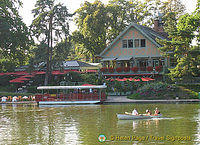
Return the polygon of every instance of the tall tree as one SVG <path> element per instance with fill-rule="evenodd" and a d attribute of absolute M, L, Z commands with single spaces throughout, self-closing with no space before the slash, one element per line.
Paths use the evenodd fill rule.
<path fill-rule="evenodd" d="M 172 79 L 177 78 L 184 78 L 184 77 L 188 78 L 194 76 L 199 76 L 200 74 L 199 64 L 200 60 L 200 50 L 199 52 L 200 44 L 199 46 L 200 38 L 200 27 L 199 29 L 200 23 L 200 17 L 199 8 L 197 4 L 197 8 L 196 11 L 191 14 L 186 14 L 180 17 L 179 21 L 176 27 L 173 32 L 170 33 L 170 38 L 173 40 L 169 41 L 161 41 L 161 43 L 165 46 L 161 48 L 161 50 L 166 56 L 170 56 L 176 58 L 177 62 L 177 64 L 175 68 L 171 69 L 169 75 L 170 75 Z M 196 40 L 197 44 L 197 46 L 192 46 L 193 39 L 194 40 Z"/>
<path fill-rule="evenodd" d="M 59 3 L 55 5 L 55 0 L 37 0 L 35 7 L 36 8 L 31 11 L 34 15 L 34 19 L 32 23 L 31 28 L 33 34 L 38 40 L 38 41 L 46 43 L 48 47 L 47 46 L 46 65 L 46 71 L 44 85 L 47 85 L 49 80 L 49 76 L 51 75 L 51 64 L 53 53 L 53 47 L 59 42 L 63 39 L 68 39 L 69 35 L 69 26 L 68 21 L 69 19 L 72 15 L 68 13 L 68 11 L 67 7 Z"/>
<path fill-rule="evenodd" d="M 76 11 L 77 16 L 75 19 L 75 21 L 77 25 L 79 30 L 74 32 L 73 34 L 73 38 L 74 42 L 81 44 L 82 44 L 83 47 L 89 50 L 89 51 L 92 55 L 93 61 L 95 61 L 95 56 L 99 54 L 106 46 L 106 23 L 107 19 L 106 10 L 104 4 L 98 0 L 97 0 L 93 3 L 90 3 L 86 1 L 82 6 L 81 8 Z"/>
<path fill-rule="evenodd" d="M 18 8 L 22 6 L 22 4 L 20 0 L 1 0 L 0 7 L 0 71 L 9 71 L 13 70 L 16 66 L 19 66 L 23 64 L 27 61 L 28 55 L 29 45 L 31 41 L 30 42 L 29 34 L 27 26 L 23 23 L 22 19 L 19 15 L 18 10 Z"/>

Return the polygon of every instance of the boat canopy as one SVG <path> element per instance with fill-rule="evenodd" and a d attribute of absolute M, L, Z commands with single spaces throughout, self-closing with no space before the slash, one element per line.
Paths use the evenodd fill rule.
<path fill-rule="evenodd" d="M 103 89 L 108 87 L 105 85 L 93 85 L 91 86 L 40 86 L 36 88 L 40 90 L 49 89 Z"/>

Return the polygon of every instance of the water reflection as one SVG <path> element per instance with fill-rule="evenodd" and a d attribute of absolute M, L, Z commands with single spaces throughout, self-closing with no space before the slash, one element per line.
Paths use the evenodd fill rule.
<path fill-rule="evenodd" d="M 159 121 L 160 119 L 141 119 L 136 120 L 118 120 L 117 124 L 118 128 L 124 128 L 128 126 L 133 128 L 131 129 L 134 131 L 136 131 L 137 128 L 143 127 L 148 128 L 154 126 L 152 127 L 158 128 L 159 126 Z"/>
<path fill-rule="evenodd" d="M 112 105 L 97 105 L 65 106 L 53 107 L 55 106 L 37 107 L 39 106 L 7 105 L 0 105 L 0 140 L 1 144 L 71 144 L 73 145 L 78 144 L 89 145 L 95 144 L 98 142 L 97 138 L 99 134 L 105 134 L 108 139 L 112 135 L 127 136 L 131 135 L 144 136 L 164 136 L 168 135 L 173 136 L 192 136 L 192 142 L 185 142 L 188 144 L 200 143 L 200 106 L 197 104 L 155 104 L 134 104 Z M 118 120 L 115 114 L 130 110 L 136 106 L 141 111 L 145 111 L 144 108 L 154 108 L 158 106 L 166 118 L 135 120 Z M 116 142 L 116 144 L 127 144 L 127 142 Z M 172 143 L 176 145 L 180 144 L 177 140 Z M 169 141 L 164 144 L 171 144 L 171 142 Z"/>

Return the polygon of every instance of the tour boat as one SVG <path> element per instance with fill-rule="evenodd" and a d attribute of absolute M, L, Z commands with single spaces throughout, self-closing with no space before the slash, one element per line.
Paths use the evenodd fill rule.
<path fill-rule="evenodd" d="M 148 115 L 144 114 L 138 115 L 124 114 L 117 114 L 117 118 L 120 120 L 127 120 L 142 119 L 146 119 L 159 118 L 163 115 L 162 114 L 156 115 Z"/>
<path fill-rule="evenodd" d="M 35 100 L 37 101 L 38 105 L 62 105 L 81 104 L 96 104 L 101 103 L 106 100 L 106 97 L 105 88 L 108 86 L 104 85 L 85 85 L 80 86 L 41 86 L 37 87 L 38 90 L 42 90 L 42 93 L 40 94 L 35 95 Z"/>

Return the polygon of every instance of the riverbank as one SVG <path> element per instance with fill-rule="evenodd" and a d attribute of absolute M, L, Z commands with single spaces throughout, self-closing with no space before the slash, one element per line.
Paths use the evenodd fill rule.
<path fill-rule="evenodd" d="M 33 105 L 37 105 L 37 102 L 35 101 L 21 101 L 17 102 L 0 102 L 0 104 L 24 104 Z"/>
<path fill-rule="evenodd" d="M 143 100 L 145 99 L 141 100 L 138 100 L 128 99 L 127 96 L 108 96 L 106 102 L 105 100 L 104 104 L 115 103 L 166 103 L 170 102 L 168 103 L 172 102 L 170 103 L 177 102 L 200 102 L 200 99 L 175 99 L 163 100 L 165 99 L 159 100 Z"/>

